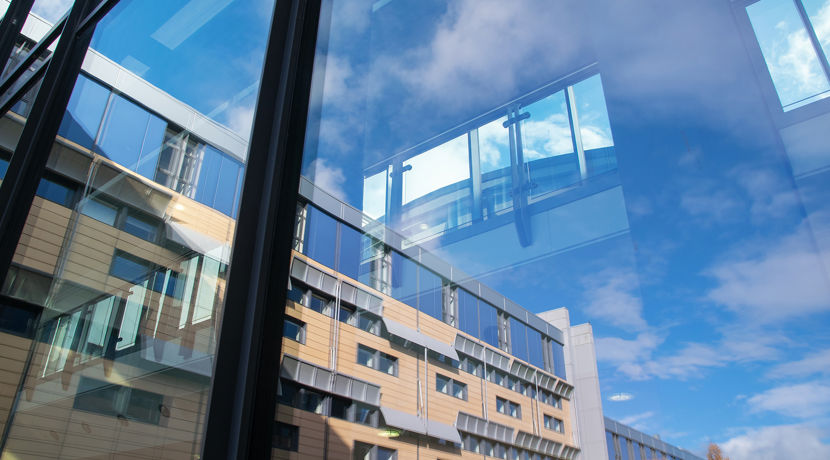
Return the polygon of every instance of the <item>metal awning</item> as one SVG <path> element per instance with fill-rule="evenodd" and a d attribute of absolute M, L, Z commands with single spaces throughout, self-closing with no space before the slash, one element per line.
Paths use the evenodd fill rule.
<path fill-rule="evenodd" d="M 404 430 L 426 435 L 427 434 L 426 427 L 424 420 L 416 416 L 405 412 L 385 407 L 380 407 L 381 413 L 383 417 L 385 424 L 392 427 L 400 428 Z"/>
<path fill-rule="evenodd" d="M 429 436 L 460 444 L 462 441 L 457 429 L 453 426 L 427 419 L 427 433 Z"/>
<path fill-rule="evenodd" d="M 289 355 L 284 355 L 280 370 L 280 377 L 286 379 L 327 392 L 337 394 L 354 400 L 372 405 L 378 406 L 380 399 L 380 386 L 344 374 L 338 373 L 314 364 L 301 360 Z"/>
<path fill-rule="evenodd" d="M 544 455 L 555 457 L 559 456 L 562 445 L 561 443 L 538 436 L 526 432 L 520 431 L 516 433 L 515 445 L 525 449 L 540 453 Z"/>
<path fill-rule="evenodd" d="M 181 224 L 170 221 L 165 223 L 165 235 L 167 239 L 185 247 L 189 248 L 198 253 L 206 255 L 225 264 L 229 264 L 231 251 L 229 245 L 221 242 L 201 233 L 196 230 Z"/>
<path fill-rule="evenodd" d="M 461 412 L 458 413 L 455 425 L 458 430 L 474 434 L 486 438 L 508 444 L 512 444 L 513 440 L 514 428 L 488 421 L 472 415 Z"/>
<path fill-rule="evenodd" d="M 448 357 L 454 360 L 458 360 L 459 358 L 454 348 L 438 340 L 421 333 L 402 324 L 384 317 L 383 321 L 386 328 L 389 333 L 406 341 L 431 350 L 435 352 Z"/>
<path fill-rule="evenodd" d="M 341 300 L 353 305 L 357 307 L 382 317 L 383 310 L 382 299 L 364 290 L 345 282 L 341 283 Z"/>
<path fill-rule="evenodd" d="M 480 360 L 483 360 L 484 346 L 459 334 L 457 334 L 455 341 L 455 346 L 456 350 Z"/>
<path fill-rule="evenodd" d="M 304 261 L 294 257 L 292 264 L 291 271 L 291 276 L 297 280 L 302 282 L 311 287 L 315 288 L 332 296 L 336 296 L 336 291 L 337 279 L 333 276 L 327 274 L 316 268 L 311 266 Z"/>
<path fill-rule="evenodd" d="M 485 362 L 490 365 L 506 372 L 510 372 L 510 357 L 503 354 L 497 352 L 489 348 L 485 348 L 484 351 Z"/>

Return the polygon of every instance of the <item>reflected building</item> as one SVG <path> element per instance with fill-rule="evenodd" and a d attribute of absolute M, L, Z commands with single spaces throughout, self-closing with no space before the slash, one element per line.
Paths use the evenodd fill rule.
<path fill-rule="evenodd" d="M 91 49 L 71 97 L 3 291 L 23 304 L 3 306 L 2 344 L 8 352 L 3 367 L 3 453 L 18 458 L 53 457 L 90 458 L 115 452 L 139 458 L 190 458 L 198 452 L 211 376 L 247 148 L 246 140 Z M 572 386 L 565 375 L 562 331 L 433 254 L 418 243 L 431 238 L 436 226 L 394 232 L 386 225 L 389 219 L 423 221 L 423 216 L 446 212 L 443 196 L 460 187 L 454 182 L 439 190 L 419 190 L 412 175 L 403 207 L 369 217 L 306 181 L 302 181 L 286 314 L 273 451 L 274 458 L 459 458 L 574 459 L 580 452 L 573 433 Z M 491 220 L 515 207 L 504 178 L 511 173 L 507 144 L 498 139 L 495 163 L 484 165 L 480 186 L 470 199 L 484 207 L 458 210 L 458 228 L 475 217 Z M 593 149 L 586 155 L 572 152 L 538 159 L 527 172 L 546 187 L 533 190 L 526 202 L 571 186 L 596 172 Z M 28 113 L 35 90 L 0 121 L 0 173 L 4 174 Z M 39 28 L 19 40 L 17 58 L 48 32 L 50 25 L 30 15 Z M 535 103 L 556 118 L 566 93 L 561 90 Z M 32 304 L 46 306 L 41 312 L 29 309 Z M 415 157 L 400 163 L 417 164 Z"/>

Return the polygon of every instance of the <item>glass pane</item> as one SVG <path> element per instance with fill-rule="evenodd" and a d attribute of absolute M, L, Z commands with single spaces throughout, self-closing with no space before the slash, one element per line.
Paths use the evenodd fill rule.
<path fill-rule="evenodd" d="M 803 23 L 793 2 L 770 0 L 763 0 L 747 7 L 748 14 L 782 105 L 785 111 L 793 109 L 820 98 L 827 97 L 830 83 L 822 68 Z"/>
<path fill-rule="evenodd" d="M 73 90 L 50 155 L 2 294 L 39 304 L 43 310 L 26 338 L 0 333 L 5 356 L 20 356 L 20 366 L 3 368 L 10 390 L 2 396 L 3 458 L 195 458 L 201 456 L 203 434 L 230 261 L 249 134 L 274 2 L 120 0 L 97 26 L 78 80 L 62 83 Z M 36 40 L 35 33 L 46 33 L 72 2 L 38 1 L 24 28 L 17 58 Z M 1 158 L 9 160 L 32 98 L 5 116 L 0 134 Z"/>

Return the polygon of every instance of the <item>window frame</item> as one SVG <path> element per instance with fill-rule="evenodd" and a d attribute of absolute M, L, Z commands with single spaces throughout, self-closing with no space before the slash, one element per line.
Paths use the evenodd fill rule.
<path fill-rule="evenodd" d="M 367 346 L 362 344 L 358 344 L 357 351 L 356 362 L 361 365 L 394 377 L 398 377 L 399 365 L 398 357 L 386 353 Z M 370 355 L 371 359 L 371 365 L 360 361 L 361 351 Z M 391 363 L 390 369 L 394 372 L 390 372 L 382 363 Z"/>

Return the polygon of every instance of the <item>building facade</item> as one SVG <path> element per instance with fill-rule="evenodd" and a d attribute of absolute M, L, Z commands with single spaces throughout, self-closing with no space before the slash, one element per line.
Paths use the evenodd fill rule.
<path fill-rule="evenodd" d="M 729 296 L 723 285 L 738 282 L 738 292 L 812 293 L 798 314 L 825 312 L 828 298 L 827 150 L 830 78 L 824 22 L 830 11 L 805 0 L 708 0 L 680 3 L 598 0 L 551 2 L 336 0 L 235 1 L 77 0 L 49 21 L 27 14 L 32 0 L 12 0 L 0 25 L 0 53 L 11 49 L 0 86 L 0 319 L 0 455 L 5 458 L 335 458 L 684 459 L 685 453 L 603 417 L 591 325 L 573 325 L 559 305 L 573 305 L 624 344 L 661 324 L 672 324 L 660 354 L 685 346 L 689 330 L 707 347 L 724 339 L 695 314 L 700 299 L 718 320 L 752 323 L 761 338 L 791 309 L 749 295 Z M 619 294 L 634 314 L 622 319 L 606 307 Z M 729 365 L 769 358 L 730 356 Z M 791 273 L 799 273 L 798 283 L 777 284 Z M 779 54 L 793 44 L 800 58 Z"/>

